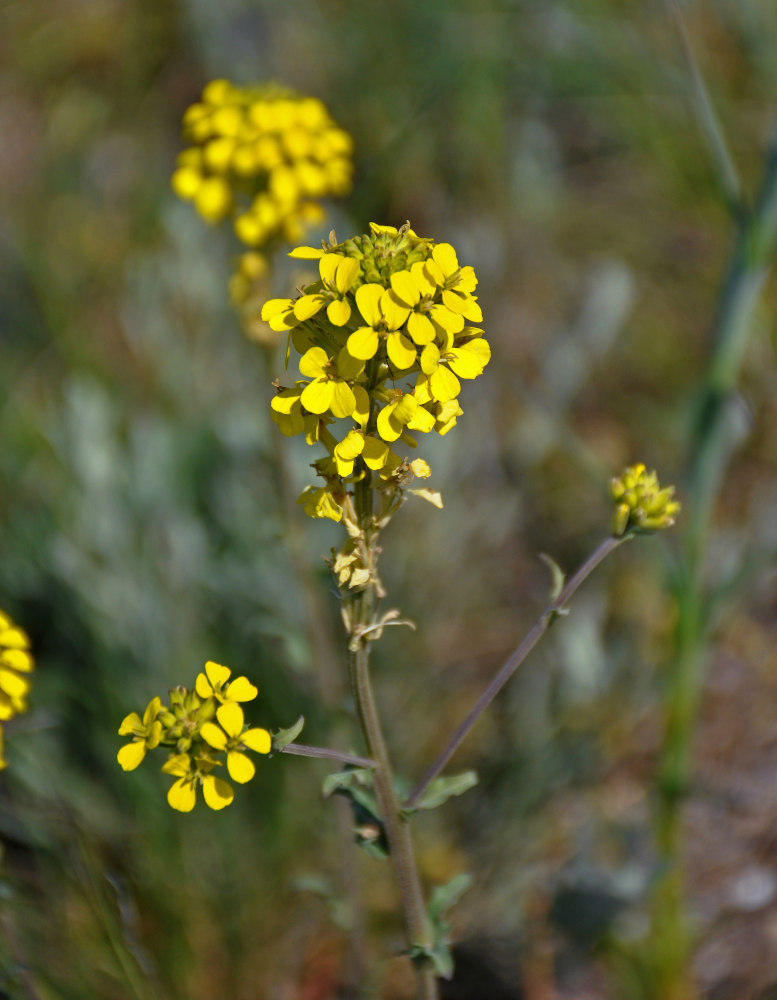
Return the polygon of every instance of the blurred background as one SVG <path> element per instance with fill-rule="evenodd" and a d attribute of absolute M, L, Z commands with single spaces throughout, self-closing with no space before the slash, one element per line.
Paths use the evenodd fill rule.
<path fill-rule="evenodd" d="M 322 557 L 340 536 L 335 525 L 309 522 L 293 501 L 314 456 L 297 441 L 282 443 L 268 415 L 269 384 L 281 365 L 242 335 L 225 289 L 239 246 L 226 228 L 210 228 L 169 190 L 184 111 L 211 78 L 279 81 L 321 98 L 355 141 L 355 193 L 330 209 L 326 225 L 344 239 L 378 220 L 452 243 L 477 272 L 492 364 L 460 397 L 465 413 L 454 433 L 422 444 L 446 509 L 409 503 L 385 535 L 383 573 L 390 600 L 420 627 L 393 631 L 374 650 L 376 683 L 398 768 L 413 782 L 544 605 L 550 581 L 540 551 L 572 570 L 609 530 L 608 478 L 639 459 L 682 490 L 693 401 L 710 353 L 709 333 L 735 234 L 690 99 L 690 80 L 675 26 L 663 3 L 631 0 L 393 0 L 223 0 L 5 0 L 0 52 L 0 603 L 32 636 L 37 662 L 30 712 L 7 727 L 9 766 L 0 779 L 0 996 L 68 1000 L 324 1000 L 341 996 L 357 949 L 368 964 L 375 996 L 412 997 L 403 962 L 387 958 L 403 946 L 389 872 L 342 837 L 348 818 L 320 794 L 326 764 L 287 756 L 264 762 L 226 812 L 172 813 L 156 755 L 130 775 L 116 765 L 120 719 L 177 683 L 191 684 L 207 658 L 228 664 L 260 686 L 250 719 L 273 729 L 306 715 L 308 743 L 358 742 L 344 685 L 338 612 Z M 479 787 L 415 822 L 422 875 L 429 886 L 468 870 L 477 881 L 453 914 L 458 966 L 445 998 L 595 999 L 624 996 L 608 958 L 646 930 L 645 897 L 655 870 L 650 817 L 663 681 L 676 609 L 667 583 L 691 509 L 672 533 L 621 548 L 578 594 L 573 607 L 480 723 L 451 766 L 478 769 Z M 688 814 L 689 905 L 699 934 L 695 973 L 705 997 L 746 1000 L 777 996 L 777 538 L 775 288 L 768 285 L 748 351 L 740 396 L 740 445 L 718 506 L 709 573 L 720 587 Z M 777 114 L 777 9 L 771 0 L 697 0 L 682 5 L 690 41 L 748 189 L 757 186 Z M 366 930 L 355 944 L 345 929 L 356 918 Z M 290 293 L 286 271 L 274 293 Z"/>

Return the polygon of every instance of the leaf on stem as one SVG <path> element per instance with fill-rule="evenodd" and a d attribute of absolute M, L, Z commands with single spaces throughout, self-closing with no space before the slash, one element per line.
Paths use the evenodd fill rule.
<path fill-rule="evenodd" d="M 294 741 L 303 729 L 305 721 L 304 716 L 300 716 L 296 722 L 289 728 L 278 730 L 272 733 L 272 752 L 281 752 L 286 746 Z"/>
<path fill-rule="evenodd" d="M 439 777 L 434 780 L 414 805 L 410 808 L 402 810 L 404 814 L 409 816 L 414 812 L 421 809 L 428 810 L 434 809 L 448 801 L 451 797 L 460 796 L 478 783 L 478 775 L 473 769 L 456 775 Z"/>

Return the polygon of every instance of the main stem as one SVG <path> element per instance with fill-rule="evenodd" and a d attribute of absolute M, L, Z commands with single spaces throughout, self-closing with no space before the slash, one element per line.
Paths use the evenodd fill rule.
<path fill-rule="evenodd" d="M 353 642 L 349 658 L 349 669 L 352 689 L 368 755 L 375 764 L 373 782 L 386 834 L 390 858 L 401 897 L 408 944 L 411 954 L 418 948 L 427 949 L 433 945 L 408 822 L 400 813 L 400 803 L 395 790 L 393 772 L 376 705 L 369 670 L 370 644 L 365 635 Z M 367 548 L 374 551 L 373 496 L 370 470 L 365 470 L 364 476 L 355 486 L 354 498 L 357 517 Z M 370 584 L 352 598 L 352 636 L 359 636 L 359 630 L 373 624 L 377 601 L 374 585 Z M 420 958 L 414 961 L 417 976 L 419 1000 L 438 1000 L 437 979 L 433 968 L 429 962 Z"/>

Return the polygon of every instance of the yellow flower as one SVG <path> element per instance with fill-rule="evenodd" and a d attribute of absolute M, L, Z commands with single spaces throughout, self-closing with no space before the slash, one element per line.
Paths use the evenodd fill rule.
<path fill-rule="evenodd" d="M 30 641 L 27 633 L 16 625 L 8 615 L 0 611 L 0 721 L 5 721 L 27 710 L 26 697 L 30 688 L 30 682 L 27 675 L 34 670 L 34 662 L 30 650 Z"/>
<path fill-rule="evenodd" d="M 172 755 L 162 767 L 161 772 L 177 776 L 178 780 L 169 789 L 167 798 L 170 806 L 179 812 L 189 812 L 194 808 L 196 801 L 196 788 L 201 785 L 206 804 L 212 809 L 219 810 L 227 806 L 233 801 L 234 792 L 229 783 L 210 773 L 216 762 L 203 758 L 192 759 L 187 753 Z"/>
<path fill-rule="evenodd" d="M 342 350 L 336 363 L 331 360 L 324 349 L 320 347 L 311 347 L 302 357 L 299 364 L 300 372 L 313 380 L 303 389 L 300 399 L 302 406 L 311 413 L 323 414 L 329 411 L 333 416 L 342 418 L 351 416 L 357 411 L 357 398 L 345 378 L 352 377 L 356 369 Z M 346 371 L 341 371 L 344 366 Z"/>
<path fill-rule="evenodd" d="M 401 330 L 409 315 L 409 309 L 399 302 L 391 292 L 379 284 L 367 283 L 358 288 L 355 295 L 356 304 L 367 325 L 358 329 L 349 336 L 345 347 L 352 357 L 365 361 L 376 355 L 381 339 L 385 339 L 388 358 L 397 369 L 406 370 L 416 362 L 416 350 L 414 344 Z"/>
<path fill-rule="evenodd" d="M 463 379 L 478 378 L 490 360 L 490 348 L 481 329 L 466 324 L 483 318 L 474 294 L 478 283 L 473 268 L 460 266 L 454 247 L 417 236 L 407 225 L 398 229 L 371 223 L 370 232 L 336 244 L 333 236 L 319 248 L 300 246 L 290 254 L 296 259 L 319 261 L 319 279 L 303 288 L 296 299 L 273 299 L 263 305 L 262 316 L 274 329 L 290 331 L 289 344 L 300 355 L 299 370 L 309 381 L 297 382 L 294 387 L 281 386 L 271 405 L 272 417 L 285 435 L 305 434 L 308 443 L 322 442 L 331 457 L 313 464 L 327 483 L 322 489 L 305 489 L 299 501 L 310 516 L 342 519 L 343 480 L 356 481 L 371 470 L 380 473 L 383 491 L 404 490 L 406 483 L 394 475 L 402 461 L 388 445 L 400 438 L 409 448 L 417 445 L 410 432 L 447 434 L 463 412 L 457 401 Z M 341 418 L 352 422 L 339 435 L 331 425 Z"/>
<path fill-rule="evenodd" d="M 202 699 L 215 698 L 219 703 L 234 702 L 242 702 L 254 700 L 258 694 L 258 690 L 244 675 L 230 681 L 231 671 L 228 667 L 216 663 L 212 661 L 207 661 L 204 668 L 205 672 L 198 674 L 195 684 L 195 690 Z"/>
<path fill-rule="evenodd" d="M 620 536 L 628 531 L 643 532 L 661 530 L 672 526 L 675 522 L 675 516 L 681 509 L 680 503 L 672 499 L 674 494 L 674 487 L 661 488 L 655 471 L 648 473 L 644 464 L 639 463 L 624 470 L 620 477 L 612 479 L 610 485 L 611 495 L 616 504 L 616 508 L 613 520 L 613 535 Z"/>
<path fill-rule="evenodd" d="M 204 740 L 217 751 L 227 752 L 227 767 L 231 778 L 240 783 L 249 782 L 255 773 L 255 765 L 243 751 L 247 748 L 263 754 L 269 753 L 271 748 L 271 737 L 267 730 L 259 728 L 251 728 L 244 731 L 244 714 L 240 706 L 234 703 L 226 703 L 219 707 L 216 714 L 219 726 L 212 722 L 205 723 L 202 727 L 201 733 Z"/>
<path fill-rule="evenodd" d="M 158 746 L 161 740 L 163 731 L 162 724 L 158 717 L 163 708 L 160 697 L 155 697 L 149 702 L 142 719 L 137 713 L 133 712 L 126 716 L 122 722 L 118 731 L 120 736 L 132 734 L 133 740 L 119 749 L 117 756 L 118 762 L 125 771 L 133 770 L 138 767 L 144 758 L 147 751 Z"/>

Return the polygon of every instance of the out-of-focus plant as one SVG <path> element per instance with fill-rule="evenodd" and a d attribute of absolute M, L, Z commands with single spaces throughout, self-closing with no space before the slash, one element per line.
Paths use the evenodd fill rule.
<path fill-rule="evenodd" d="M 27 711 L 27 697 L 30 687 L 29 675 L 34 669 L 34 662 L 30 649 L 30 641 L 28 635 L 7 614 L 0 610 L 0 769 L 6 767 L 3 724 L 10 720 L 16 715 Z"/>
<path fill-rule="evenodd" d="M 201 101 L 189 107 L 183 117 L 184 138 L 192 144 L 181 153 L 171 183 L 178 196 L 192 202 L 201 216 L 213 224 L 230 217 L 239 240 L 251 249 L 242 254 L 230 282 L 230 293 L 249 332 L 260 333 L 257 313 L 265 294 L 272 253 L 281 245 L 301 241 L 310 226 L 321 223 L 326 215 L 320 199 L 347 194 L 352 185 L 351 136 L 336 125 L 321 101 L 273 83 L 242 88 L 221 78 L 206 85 Z"/>

